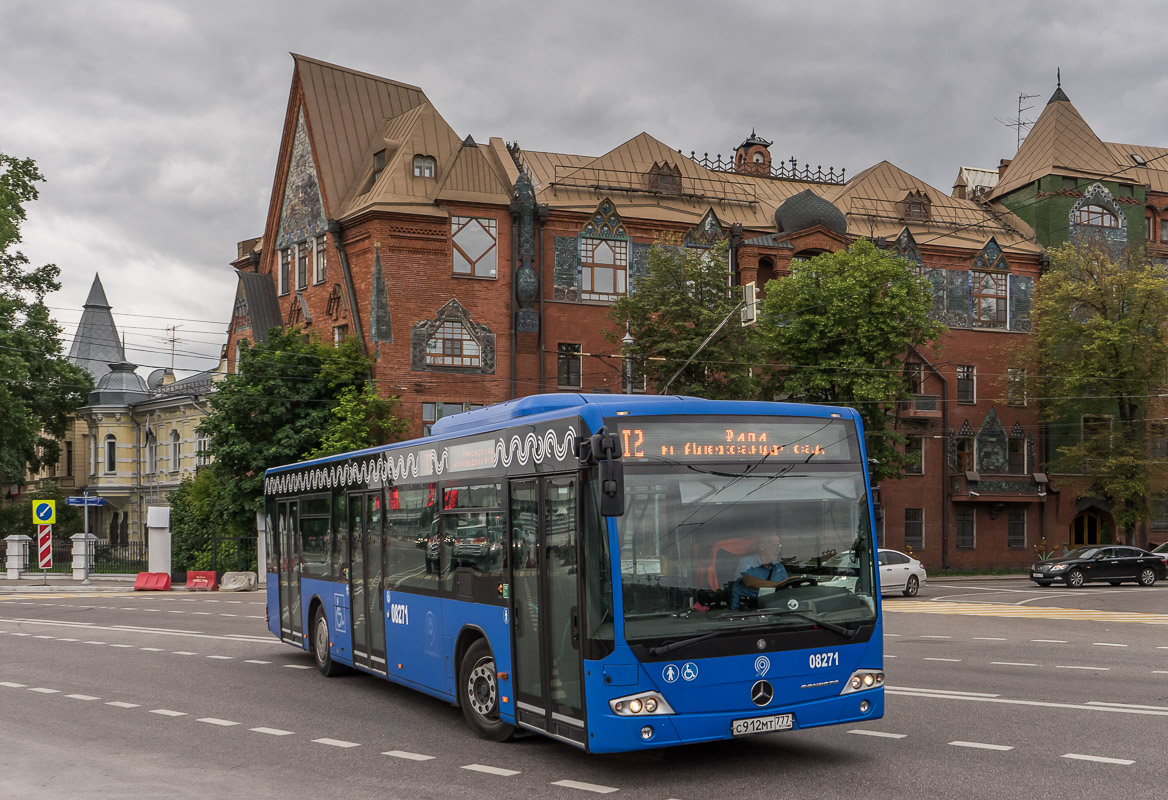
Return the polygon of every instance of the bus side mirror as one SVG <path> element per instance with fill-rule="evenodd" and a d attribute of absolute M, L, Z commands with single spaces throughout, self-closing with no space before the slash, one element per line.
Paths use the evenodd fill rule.
<path fill-rule="evenodd" d="M 580 443 L 578 452 L 582 465 L 587 466 L 594 464 L 598 465 L 598 474 L 600 489 L 600 512 L 603 517 L 622 517 L 625 512 L 625 501 L 623 471 L 623 464 L 620 460 L 622 452 L 617 435 L 609 434 L 602 430 Z"/>

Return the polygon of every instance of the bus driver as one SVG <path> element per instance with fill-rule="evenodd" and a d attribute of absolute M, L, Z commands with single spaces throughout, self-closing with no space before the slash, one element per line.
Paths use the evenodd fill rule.
<path fill-rule="evenodd" d="M 766 533 L 756 540 L 757 552 L 742 558 L 737 567 L 737 578 L 732 586 L 731 608 L 737 610 L 752 603 L 743 604 L 743 600 L 754 601 L 758 599 L 760 588 L 782 589 L 788 584 L 788 572 L 780 562 L 782 545 L 780 536 L 776 533 Z"/>

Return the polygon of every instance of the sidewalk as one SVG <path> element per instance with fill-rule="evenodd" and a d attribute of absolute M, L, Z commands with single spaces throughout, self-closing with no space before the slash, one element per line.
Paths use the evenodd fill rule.
<path fill-rule="evenodd" d="M 89 585 L 73 580 L 70 573 L 48 573 L 47 578 L 38 572 L 23 573 L 22 579 L 12 581 L 0 573 L 0 594 L 11 593 L 60 592 L 111 592 L 132 590 L 136 575 L 91 575 Z"/>

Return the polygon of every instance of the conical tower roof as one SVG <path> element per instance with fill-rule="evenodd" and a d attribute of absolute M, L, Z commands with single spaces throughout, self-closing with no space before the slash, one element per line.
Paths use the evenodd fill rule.
<path fill-rule="evenodd" d="M 99 276 L 96 274 L 69 352 L 69 358 L 71 362 L 86 369 L 94 379 L 95 385 L 110 369 L 108 364 L 126 361 L 125 353 Z"/>

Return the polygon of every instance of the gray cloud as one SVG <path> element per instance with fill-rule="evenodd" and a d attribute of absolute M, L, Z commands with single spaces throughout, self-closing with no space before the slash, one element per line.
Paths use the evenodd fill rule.
<path fill-rule="evenodd" d="M 169 363 L 160 328 L 179 318 L 191 330 L 220 330 L 228 317 L 235 286 L 229 265 L 237 241 L 260 234 L 266 215 L 295 52 L 421 86 L 460 135 L 499 136 L 531 148 L 599 155 L 645 129 L 677 149 L 726 154 L 753 128 L 774 142 L 775 156 L 858 171 L 886 159 L 947 192 L 960 164 L 991 167 L 1014 152 L 1015 131 L 994 121 L 1014 116 L 1019 92 L 1038 95 L 1026 117 L 1033 120 L 1054 88 L 1055 68 L 1062 66 L 1066 92 L 1104 140 L 1164 145 L 1162 101 L 1168 81 L 1157 69 L 1165 26 L 1160 16 L 1096 3 L 992 0 L 974 5 L 913 0 L 881 2 L 617 2 L 391 2 L 371 0 L 332 3 L 151 0 L 0 0 L 0 151 L 35 158 L 48 179 L 26 225 L 24 249 L 32 262 L 59 264 L 65 286 L 51 300 L 66 326 L 77 317 L 94 273 L 100 271 L 117 318 L 144 365 Z M 214 334 L 189 334 L 182 366 L 207 367 L 220 350 Z"/>

